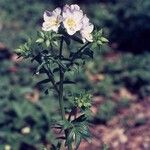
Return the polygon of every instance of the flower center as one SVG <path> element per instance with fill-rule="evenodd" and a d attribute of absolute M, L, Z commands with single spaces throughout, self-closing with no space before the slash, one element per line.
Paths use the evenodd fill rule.
<path fill-rule="evenodd" d="M 55 18 L 52 20 L 51 21 L 51 25 L 53 26 L 57 26 L 59 23 L 59 19 Z"/>
<path fill-rule="evenodd" d="M 76 24 L 75 20 L 71 18 L 68 18 L 67 21 L 68 26 L 71 28 L 73 28 Z"/>

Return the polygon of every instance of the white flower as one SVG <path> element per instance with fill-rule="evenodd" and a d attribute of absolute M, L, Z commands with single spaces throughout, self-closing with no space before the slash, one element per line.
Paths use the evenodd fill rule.
<path fill-rule="evenodd" d="M 57 32 L 62 22 L 64 27 L 69 35 L 73 35 L 74 34 L 78 31 L 80 31 L 82 38 L 83 42 L 90 41 L 88 42 L 92 42 L 93 40 L 92 32 L 94 28 L 94 25 L 89 22 L 89 20 L 86 15 L 83 15 L 83 12 L 78 5 L 74 4 L 75 5 L 65 5 L 62 11 L 59 7 L 58 9 L 57 7 L 53 12 L 46 11 L 44 14 L 44 21 L 42 29 L 45 31 L 52 31 L 50 30 Z M 62 16 L 61 13 L 61 11 L 62 12 Z"/>
<path fill-rule="evenodd" d="M 25 127 L 21 129 L 21 133 L 24 134 L 29 134 L 31 130 L 30 127 Z"/>
<path fill-rule="evenodd" d="M 4 150 L 11 150 L 11 146 L 7 144 L 6 146 L 5 144 Z"/>
<path fill-rule="evenodd" d="M 53 12 L 49 12 L 49 11 L 44 12 L 43 18 L 44 16 L 44 22 L 42 28 L 44 31 L 52 31 L 50 30 L 57 32 L 61 22 L 62 22 L 61 11 L 61 9 L 60 8 L 56 8 Z"/>
<path fill-rule="evenodd" d="M 94 41 L 93 40 L 92 32 L 94 29 L 94 25 L 90 23 L 88 17 L 85 15 L 82 20 L 82 27 L 80 31 L 82 38 L 82 39 L 85 44 L 86 40 L 90 42 Z"/>
<path fill-rule="evenodd" d="M 63 14 L 62 12 L 63 18 L 63 24 L 66 29 L 68 34 L 71 35 L 75 34 L 76 32 L 80 30 L 82 26 L 82 22 L 81 21 L 83 17 L 83 13 L 79 6 L 78 5 L 74 5 L 68 6 L 70 5 L 65 5 L 63 9 Z"/>

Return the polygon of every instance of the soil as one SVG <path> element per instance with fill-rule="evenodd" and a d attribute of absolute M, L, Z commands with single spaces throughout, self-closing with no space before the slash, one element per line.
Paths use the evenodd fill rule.
<path fill-rule="evenodd" d="M 104 150 L 102 149 L 109 150 L 150 150 L 150 98 L 146 98 L 143 100 L 135 99 L 131 101 L 130 107 L 128 108 L 121 109 L 116 116 L 115 116 L 105 124 L 100 123 L 98 124 L 95 123 L 90 125 L 90 130 L 93 137 L 92 138 L 90 143 L 86 141 L 82 142 L 79 148 L 79 150 Z M 97 109 L 102 102 L 103 102 L 103 98 L 99 97 L 95 97 L 92 109 L 93 113 L 96 113 Z M 104 145 L 106 145 L 105 148 L 104 147 L 103 149 Z"/>

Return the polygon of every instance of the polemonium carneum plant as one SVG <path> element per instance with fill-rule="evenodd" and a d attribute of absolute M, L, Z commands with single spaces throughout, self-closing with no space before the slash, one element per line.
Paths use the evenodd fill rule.
<path fill-rule="evenodd" d="M 44 85 L 45 89 L 45 94 L 53 90 L 53 94 L 58 98 L 60 108 L 59 112 L 61 116 L 59 120 L 55 120 L 52 130 L 55 128 L 60 130 L 60 135 L 56 135 L 58 140 L 57 144 L 52 144 L 52 149 L 66 149 L 70 150 L 74 149 L 78 149 L 80 143 L 83 138 L 87 140 L 90 138 L 90 134 L 88 128 L 87 120 L 91 104 L 91 96 L 88 92 L 83 89 L 84 92 L 72 92 L 70 87 L 69 90 L 65 89 L 65 86 L 71 86 L 75 87 L 77 83 L 71 80 L 73 75 L 68 76 L 70 72 L 72 72 L 78 68 L 83 68 L 86 61 L 93 58 L 94 51 L 92 49 L 98 47 L 107 42 L 107 39 L 102 36 L 102 30 L 94 30 L 94 25 L 90 21 L 86 14 L 85 15 L 78 5 L 66 5 L 62 8 L 57 8 L 53 11 L 45 11 L 43 17 L 44 21 L 42 25 L 42 30 L 38 32 L 37 39 L 35 40 L 30 40 L 19 48 L 17 51 L 18 55 L 26 58 L 30 58 L 32 63 L 34 61 L 38 63 L 35 75 L 45 74 L 47 76 L 43 80 L 38 82 L 38 85 Z M 48 83 L 50 87 L 46 87 L 47 83 Z M 66 105 L 67 102 L 71 105 Z"/>

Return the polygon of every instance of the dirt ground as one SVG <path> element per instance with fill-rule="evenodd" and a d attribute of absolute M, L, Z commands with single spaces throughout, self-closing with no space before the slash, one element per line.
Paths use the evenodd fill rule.
<path fill-rule="evenodd" d="M 91 143 L 89 143 L 85 141 L 81 143 L 79 150 L 103 150 L 102 146 L 106 144 L 105 149 L 114 150 L 150 150 L 150 98 L 145 98 L 144 100 L 134 99 L 131 103 L 131 104 L 129 108 L 121 109 L 122 110 L 105 125 L 101 124 L 91 124 L 90 129 L 91 133 L 93 137 L 91 141 Z M 97 108 L 101 103 L 103 101 L 102 98 L 98 97 L 94 99 L 92 110 L 94 114 L 95 112 L 96 114 Z"/>

